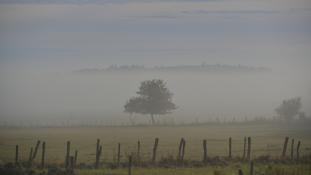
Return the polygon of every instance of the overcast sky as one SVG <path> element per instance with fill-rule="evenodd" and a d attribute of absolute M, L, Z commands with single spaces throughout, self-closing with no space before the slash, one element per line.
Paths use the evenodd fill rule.
<path fill-rule="evenodd" d="M 40 1 L 28 0 L 0 0 L 0 54 L 1 68 L 16 69 L 72 69 L 90 67 L 106 66 L 112 64 L 145 64 L 159 65 L 164 64 L 215 63 L 242 64 L 271 66 L 275 64 L 285 66 L 291 65 L 293 59 L 300 66 L 310 62 L 310 23 L 311 9 L 307 6 L 308 1 L 294 0 L 197 0 L 191 1 L 181 0 L 161 1 L 135 0 L 131 1 L 125 0 L 88 0 L 82 1 L 62 0 L 54 1 L 44 0 Z"/>
<path fill-rule="evenodd" d="M 17 96 L 13 103 L 6 103 L 12 99 L 5 94 L 16 93 L 10 89 L 26 86 L 32 88 L 31 84 L 45 78 L 44 73 L 69 73 L 74 70 L 85 68 L 97 68 L 106 67 L 112 64 L 124 65 L 129 64 L 136 64 L 149 66 L 164 65 L 199 64 L 203 62 L 210 64 L 225 64 L 259 66 L 269 67 L 273 70 L 282 70 L 287 73 L 288 79 L 283 77 L 282 81 L 288 83 L 299 83 L 303 88 L 293 87 L 289 90 L 279 95 L 275 102 L 281 101 L 281 96 L 288 97 L 288 92 L 294 96 L 303 96 L 306 101 L 311 101 L 310 94 L 306 89 L 310 87 L 311 45 L 311 8 L 309 0 L 151 0 L 82 0 L 78 1 L 70 0 L 0 0 L 0 76 L 1 88 L 0 92 L 2 108 L 6 105 L 13 104 L 20 100 Z M 285 84 L 278 82 L 279 86 L 270 85 L 274 91 Z M 123 97 L 115 104 L 120 104 L 128 97 Z M 37 79 L 32 77 L 35 73 L 41 77 Z M 30 94 L 19 89 L 20 94 Z M 33 107 L 39 104 L 34 102 Z M 31 79 L 30 83 L 27 79 Z"/>

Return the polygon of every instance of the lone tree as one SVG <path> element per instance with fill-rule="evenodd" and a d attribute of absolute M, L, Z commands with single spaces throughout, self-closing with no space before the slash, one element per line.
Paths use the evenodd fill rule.
<path fill-rule="evenodd" d="M 125 109 L 124 112 L 132 114 L 134 113 L 143 114 L 149 114 L 153 125 L 155 124 L 154 115 L 162 115 L 170 113 L 172 110 L 176 109 L 176 105 L 172 102 L 172 98 L 173 94 L 170 92 L 166 86 L 166 83 L 162 80 L 158 79 L 154 79 L 152 80 L 148 80 L 141 82 L 141 84 L 138 92 L 136 92 L 138 96 L 137 97 L 133 97 L 128 100 L 124 106 Z"/>
<path fill-rule="evenodd" d="M 301 98 L 299 97 L 295 98 L 292 98 L 287 100 L 283 100 L 282 104 L 278 107 L 275 110 L 278 115 L 282 118 L 286 120 L 292 120 L 295 116 L 299 114 L 300 109 L 302 105 L 301 104 Z"/>

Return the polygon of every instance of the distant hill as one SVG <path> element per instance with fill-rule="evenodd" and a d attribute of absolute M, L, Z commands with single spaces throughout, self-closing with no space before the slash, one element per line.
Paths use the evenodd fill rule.
<path fill-rule="evenodd" d="M 79 73 L 92 73 L 111 72 L 140 72 L 144 71 L 163 72 L 176 72 L 180 71 L 185 72 L 263 72 L 268 71 L 271 69 L 264 67 L 255 67 L 242 65 L 238 65 L 216 64 L 202 64 L 200 65 L 189 65 L 167 66 L 162 66 L 146 67 L 142 65 L 122 65 L 120 66 L 116 65 L 112 65 L 106 68 L 87 68 L 74 71 L 74 72 Z"/>

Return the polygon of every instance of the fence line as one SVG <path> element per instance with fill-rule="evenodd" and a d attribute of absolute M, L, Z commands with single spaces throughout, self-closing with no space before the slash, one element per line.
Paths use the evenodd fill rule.
<path fill-rule="evenodd" d="M 247 139 L 247 144 L 244 139 L 244 144 L 235 144 L 243 141 L 236 142 L 234 138 L 229 137 L 229 143 L 227 139 L 227 143 L 229 147 L 228 158 L 241 157 L 251 160 L 252 154 L 256 152 L 275 151 L 279 151 L 280 158 L 286 158 L 290 156 L 291 160 L 296 159 L 294 160 L 298 160 L 301 155 L 301 141 L 297 141 L 296 146 L 294 141 L 292 141 L 291 150 L 287 150 L 287 143 L 290 137 L 286 137 L 282 148 L 273 148 L 261 149 L 263 148 L 252 149 L 250 136 Z M 151 162 L 156 163 L 160 159 L 157 155 L 158 147 L 160 147 L 163 151 L 163 147 L 159 141 L 159 138 L 155 138 L 153 146 L 149 148 L 143 147 L 145 149 L 141 149 L 143 144 L 140 139 L 137 144 L 133 144 L 130 149 L 123 149 L 122 151 L 121 143 L 118 143 L 117 148 L 117 167 L 121 164 L 122 160 L 129 155 L 133 157 L 134 160 L 139 159 L 139 161 L 144 160 L 146 161 L 148 156 Z M 79 150 L 80 159 L 84 148 L 93 149 L 97 148 L 94 153 L 95 154 L 91 154 L 89 160 L 94 161 L 94 167 L 98 168 L 103 161 L 111 159 L 111 154 L 104 154 L 102 157 L 102 152 L 105 148 L 105 145 L 101 145 L 99 138 L 96 143 L 87 146 L 79 147 L 80 149 L 74 150 L 74 154 L 72 155 L 71 147 L 73 144 L 68 140 L 65 148 L 64 146 L 65 154 L 65 159 L 64 164 L 66 168 L 70 168 L 75 167 L 77 163 L 78 151 Z M 178 147 L 178 142 L 176 142 L 176 148 L 178 148 L 178 152 L 176 160 L 184 161 L 185 153 L 187 156 L 186 144 L 186 139 L 182 138 L 181 139 Z M 206 162 L 208 157 L 212 157 L 211 156 L 208 145 L 209 145 L 208 139 L 204 139 L 202 148 L 202 142 L 200 143 L 201 151 L 201 161 Z M 30 149 L 29 157 L 28 161 L 30 166 L 31 166 L 35 159 L 36 155 L 40 148 L 39 146 L 42 141 L 38 140 L 35 146 Z M 48 160 L 46 157 L 46 146 L 47 142 L 43 141 L 41 151 L 41 167 L 43 168 Z M 20 157 L 21 149 L 18 147 L 21 145 L 14 145 L 15 149 L 15 165 L 23 161 Z M 188 154 L 187 158 L 190 159 L 191 158 Z M 247 152 L 247 156 L 245 157 L 245 152 Z M 290 151 L 290 154 L 286 154 L 286 153 Z M 245 142 L 247 145 L 246 147 Z"/>

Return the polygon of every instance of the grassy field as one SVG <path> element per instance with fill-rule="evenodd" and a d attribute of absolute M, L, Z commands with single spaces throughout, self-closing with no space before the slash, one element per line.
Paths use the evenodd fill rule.
<path fill-rule="evenodd" d="M 193 167 L 177 167 L 173 168 L 153 167 L 144 168 L 140 167 L 131 167 L 131 175 L 237 175 L 240 170 L 246 175 L 251 174 L 250 168 L 248 163 L 233 163 L 225 166 L 215 166 Z M 59 168 L 34 169 L 26 169 L 16 168 L 14 172 L 14 168 L 9 168 L 5 170 L 0 167 L 0 174 L 10 174 L 14 175 L 18 174 L 49 175 L 72 175 L 76 174 L 81 175 L 129 175 L 129 168 L 108 169 L 110 168 L 90 169 L 75 169 L 74 172 Z M 264 164 L 255 164 L 253 170 L 254 175 L 311 175 L 311 164 L 277 164 L 273 163 L 268 165 Z"/>
<path fill-rule="evenodd" d="M 60 163 L 64 162 L 66 141 L 70 140 L 72 145 L 71 149 L 72 155 L 75 150 L 79 150 L 78 163 L 93 163 L 95 159 L 96 139 L 99 138 L 103 147 L 102 162 L 110 162 L 114 159 L 118 142 L 121 142 L 121 147 L 122 161 L 126 161 L 126 155 L 137 151 L 137 141 L 141 140 L 141 149 L 143 160 L 150 160 L 154 138 L 159 137 L 158 160 L 169 155 L 176 157 L 180 138 L 184 136 L 186 143 L 185 159 L 190 160 L 201 160 L 203 151 L 202 146 L 202 140 L 207 138 L 208 156 L 226 156 L 228 153 L 228 137 L 233 137 L 233 156 L 241 156 L 243 149 L 243 140 L 244 136 L 252 136 L 252 156 L 266 155 L 279 156 L 284 141 L 284 137 L 288 136 L 302 142 L 301 149 L 301 155 L 307 154 L 311 154 L 311 129 L 308 124 L 303 125 L 289 124 L 278 125 L 274 124 L 235 124 L 231 125 L 216 125 L 194 126 L 161 126 L 149 127 L 145 126 L 139 127 L 109 127 L 87 128 L 11 128 L 4 128 L 0 129 L 0 160 L 3 162 L 9 162 L 14 160 L 15 145 L 19 144 L 20 148 L 21 160 L 27 160 L 28 158 L 30 147 L 34 147 L 37 140 L 41 140 L 46 142 L 46 155 L 47 163 Z M 39 151 L 36 161 L 39 162 L 41 152 Z"/>
<path fill-rule="evenodd" d="M 241 169 L 245 174 L 249 174 L 249 166 L 246 164 L 234 164 L 226 167 L 220 166 L 204 167 L 196 168 L 133 168 L 132 174 L 139 175 L 196 175 L 238 175 L 238 169 Z M 277 175 L 311 175 L 311 165 L 275 165 L 271 166 L 267 165 L 257 165 L 254 169 L 254 174 Z M 127 175 L 128 171 L 127 169 L 121 169 L 117 169 L 113 170 L 109 169 L 91 170 L 79 170 L 77 171 L 79 175 Z"/>

